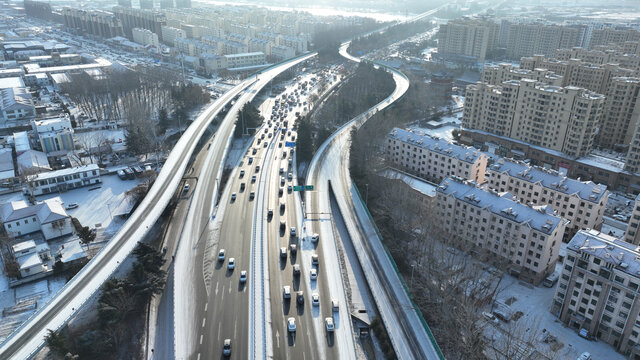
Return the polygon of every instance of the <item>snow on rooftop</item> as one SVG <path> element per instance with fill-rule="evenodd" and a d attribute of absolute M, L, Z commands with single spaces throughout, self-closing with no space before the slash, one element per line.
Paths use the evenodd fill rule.
<path fill-rule="evenodd" d="M 640 278 L 640 247 L 603 233 L 596 230 L 580 230 L 574 236 L 568 244 L 567 249 L 578 253 L 588 253 L 608 263 L 613 264 L 616 269 L 624 272 L 637 278 Z"/>
<path fill-rule="evenodd" d="M 558 225 L 564 220 L 559 217 L 550 214 L 547 207 L 542 207 L 538 209 L 533 208 L 512 200 L 507 196 L 502 196 L 497 193 L 486 191 L 475 186 L 475 182 L 461 181 L 450 178 L 445 178 L 437 188 L 436 192 L 449 196 L 453 196 L 460 200 L 479 208 L 485 208 L 497 215 L 518 223 L 528 223 L 532 228 L 550 235 Z"/>
<path fill-rule="evenodd" d="M 35 249 L 36 245 L 34 240 L 30 240 L 22 242 L 21 242 L 14 245 L 12 247 L 14 253 L 18 253 L 26 250 Z"/>
<path fill-rule="evenodd" d="M 463 161 L 470 163 L 474 163 L 479 157 L 483 156 L 482 152 L 472 147 L 465 147 L 449 143 L 446 140 L 433 137 L 434 136 L 420 134 L 407 130 L 398 128 L 394 128 L 387 136 L 389 138 L 398 140 L 402 142 L 408 143 L 451 157 L 455 157 Z"/>
<path fill-rule="evenodd" d="M 434 197 L 436 193 L 437 186 L 415 177 L 409 174 L 393 169 L 386 169 L 379 174 L 389 179 L 400 180 L 402 181 L 413 189 L 427 196 Z"/>
<path fill-rule="evenodd" d="M 596 184 L 591 181 L 581 181 L 569 178 L 560 174 L 556 171 L 530 165 L 521 161 L 506 159 L 499 159 L 497 162 L 490 166 L 489 170 L 501 173 L 506 173 L 513 177 L 532 183 L 540 183 L 543 187 L 571 195 L 575 194 L 584 200 L 598 204 L 607 191 L 607 186 L 600 184 Z"/>

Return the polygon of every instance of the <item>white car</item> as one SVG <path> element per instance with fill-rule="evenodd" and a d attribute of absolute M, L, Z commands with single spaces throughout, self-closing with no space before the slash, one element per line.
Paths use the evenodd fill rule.
<path fill-rule="evenodd" d="M 246 270 L 242 270 L 240 274 L 240 280 L 239 278 L 240 283 L 245 283 L 247 280 L 247 272 Z"/>
<path fill-rule="evenodd" d="M 287 321 L 288 325 L 288 331 L 290 332 L 294 332 L 296 331 L 296 327 L 295 320 L 293 317 L 289 317 Z"/>
<path fill-rule="evenodd" d="M 310 279 L 312 280 L 316 280 L 317 278 L 317 270 L 315 269 L 311 269 L 310 272 Z"/>
<path fill-rule="evenodd" d="M 225 257 L 225 249 L 221 249 L 218 254 L 218 260 L 220 261 L 224 261 Z"/>
<path fill-rule="evenodd" d="M 328 316 L 325 320 L 326 327 L 326 331 L 329 332 L 334 332 L 334 323 L 333 318 L 329 317 Z"/>
<path fill-rule="evenodd" d="M 284 286 L 283 289 L 283 298 L 286 299 L 290 299 L 291 297 L 291 293 L 290 286 Z"/>
<path fill-rule="evenodd" d="M 315 306 L 319 306 L 319 294 L 317 293 L 313 293 L 312 296 L 312 305 Z"/>
<path fill-rule="evenodd" d="M 319 239 L 319 235 L 318 233 L 314 233 L 311 238 L 311 239 L 313 242 L 317 242 Z"/>
<path fill-rule="evenodd" d="M 230 258 L 228 262 L 228 270 L 233 270 L 235 267 L 235 258 Z"/>

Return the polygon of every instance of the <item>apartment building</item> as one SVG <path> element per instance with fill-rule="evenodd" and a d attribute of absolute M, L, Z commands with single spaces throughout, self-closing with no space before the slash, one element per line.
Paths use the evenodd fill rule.
<path fill-rule="evenodd" d="M 35 132 L 39 143 L 43 152 L 50 156 L 54 156 L 65 155 L 69 152 L 75 150 L 73 135 L 74 132 L 70 120 L 66 116 L 61 118 L 57 118 L 44 120 L 34 121 L 31 122 L 32 128 Z"/>
<path fill-rule="evenodd" d="M 605 94 L 606 98 L 604 109 L 604 114 L 600 132 L 597 143 L 603 147 L 615 149 L 626 148 L 632 141 L 640 115 L 640 101 L 638 100 L 640 93 L 640 78 L 620 77 L 612 78 Z"/>
<path fill-rule="evenodd" d="M 83 34 L 88 34 L 98 36 L 105 38 L 110 38 L 123 35 L 123 25 L 121 21 L 110 12 L 95 10 L 85 10 L 67 7 L 63 7 L 62 12 L 65 27 L 81 32 Z"/>
<path fill-rule="evenodd" d="M 600 229 L 603 222 L 603 216 L 609 194 L 606 186 L 589 181 L 582 181 L 569 178 L 554 170 L 530 165 L 521 161 L 502 158 L 487 168 L 488 187 L 499 192 L 509 192 L 522 203 L 533 205 L 547 205 L 554 209 L 557 215 L 569 221 L 563 236 L 563 241 L 568 242 L 579 229 Z"/>
<path fill-rule="evenodd" d="M 48 194 L 75 188 L 93 185 L 101 183 L 100 174 L 100 170 L 97 164 L 91 164 L 82 166 L 41 173 L 28 178 L 29 186 L 24 189 L 25 194 L 37 196 L 39 195 Z"/>
<path fill-rule="evenodd" d="M 581 88 L 552 86 L 529 79 L 505 81 L 500 85 L 490 85 L 479 83 L 467 86 L 466 97 L 462 122 L 462 128 L 478 130 L 526 142 L 534 145 L 556 150 L 573 157 L 578 157 L 588 154 L 593 146 L 598 126 L 601 120 L 605 96 Z"/>
<path fill-rule="evenodd" d="M 499 85 L 506 81 L 516 80 L 529 79 L 555 86 L 562 86 L 563 77 L 545 68 L 535 68 L 531 69 L 520 67 L 518 67 L 508 63 L 503 63 L 496 65 L 488 65 L 483 67 L 480 81 L 489 85 Z"/>
<path fill-rule="evenodd" d="M 600 45 L 609 45 L 613 44 L 620 45 L 630 41 L 640 41 L 640 32 L 634 29 L 621 29 L 606 28 L 602 29 L 593 30 L 590 42 L 590 49 Z"/>
<path fill-rule="evenodd" d="M 615 46 L 600 46 L 595 49 L 589 50 L 583 48 L 557 49 L 553 57 L 557 60 L 562 61 L 567 61 L 571 59 L 579 59 L 586 63 L 599 65 L 610 64 L 618 64 L 620 68 L 628 69 L 634 71 L 640 71 L 640 54 L 638 54 L 639 42 L 628 43 L 628 47 L 623 48 Z"/>
<path fill-rule="evenodd" d="M 640 194 L 635 199 L 634 207 L 630 218 L 628 224 L 627 229 L 625 233 L 624 240 L 629 243 L 636 245 L 640 245 L 640 228 L 639 230 L 640 222 Z"/>
<path fill-rule="evenodd" d="M 133 28 L 132 31 L 133 41 L 144 46 L 151 46 L 157 48 L 159 47 L 159 39 L 157 34 L 147 29 L 139 28 Z"/>
<path fill-rule="evenodd" d="M 183 38 L 187 38 L 186 33 L 184 30 L 178 28 L 167 26 L 162 26 L 161 28 L 162 42 L 173 47 L 176 43 L 176 39 Z"/>
<path fill-rule="evenodd" d="M 636 346 L 640 341 L 640 297 L 638 291 L 640 280 L 640 250 L 637 246 L 594 230 L 581 230 L 572 238 L 567 247 L 561 275 L 550 311 L 557 316 L 565 324 L 586 336 L 594 336 L 600 340 L 612 345 L 616 350 L 633 358 L 640 356 L 640 349 Z"/>
<path fill-rule="evenodd" d="M 437 189 L 434 210 L 435 223 L 441 232 L 440 235 L 458 241 L 465 250 L 471 250 L 476 253 L 499 257 L 509 264 L 511 273 L 523 280 L 537 285 L 549 274 L 553 272 L 557 261 L 566 221 L 554 215 L 552 210 L 546 206 L 534 208 L 513 200 L 509 193 L 498 194 L 494 191 L 487 191 L 477 187 L 474 183 L 457 178 L 447 178 L 441 182 Z"/>
<path fill-rule="evenodd" d="M 114 16 L 120 20 L 122 24 L 124 35 L 130 39 L 133 39 L 133 28 L 143 28 L 148 30 L 162 37 L 162 27 L 166 25 L 167 19 L 163 13 L 155 11 L 151 9 L 145 9 L 141 7 L 140 9 L 119 6 L 115 6 L 113 9 Z"/>
<path fill-rule="evenodd" d="M 511 59 L 518 59 L 536 54 L 551 55 L 558 49 L 575 47 L 580 45 L 584 29 L 580 27 L 576 27 L 553 25 L 548 25 L 540 23 L 511 23 L 509 26 L 506 50 L 506 56 Z"/>
<path fill-rule="evenodd" d="M 386 153 L 387 161 L 402 170 L 432 182 L 439 183 L 443 178 L 454 176 L 475 181 L 480 184 L 484 183 L 488 157 L 478 149 L 451 144 L 444 140 L 425 135 L 417 134 L 410 131 L 398 128 L 394 128 L 386 137 Z"/>
<path fill-rule="evenodd" d="M 472 57 L 482 61 L 497 48 L 500 30 L 500 25 L 491 21 L 479 19 L 455 19 L 441 25 L 438 32 L 438 53 L 446 55 L 459 55 Z"/>

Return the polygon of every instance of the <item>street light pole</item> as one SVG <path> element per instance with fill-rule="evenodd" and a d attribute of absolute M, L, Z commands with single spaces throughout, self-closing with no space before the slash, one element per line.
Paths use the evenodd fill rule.
<path fill-rule="evenodd" d="M 414 272 L 416 265 L 417 264 L 411 264 L 411 268 L 412 268 L 411 272 L 410 285 L 410 290 L 412 289 L 412 285 Z"/>
<path fill-rule="evenodd" d="M 368 184 L 369 183 L 365 184 L 366 188 L 365 204 L 368 205 Z"/>

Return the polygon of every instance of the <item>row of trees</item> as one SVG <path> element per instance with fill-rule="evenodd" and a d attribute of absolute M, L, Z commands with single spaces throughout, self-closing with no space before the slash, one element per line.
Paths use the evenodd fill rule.
<path fill-rule="evenodd" d="M 298 119 L 297 124 L 298 128 L 297 157 L 300 162 L 310 161 L 316 150 L 330 135 L 338 127 L 382 100 L 392 93 L 395 86 L 392 76 L 384 70 L 374 68 L 371 64 L 360 63 L 352 76 L 342 85 L 338 91 L 324 102 L 321 108 L 319 108 L 310 116 Z"/>
<path fill-rule="evenodd" d="M 96 322 L 90 324 L 85 328 L 79 329 L 68 328 L 65 332 L 57 333 L 50 330 L 46 340 L 47 344 L 53 355 L 60 359 L 74 358 L 111 359 L 136 358 L 141 346 L 136 342 L 136 335 L 143 323 L 146 306 L 152 297 L 161 293 L 165 283 L 165 272 L 161 270 L 164 260 L 160 253 L 146 244 L 140 243 L 133 252 L 136 259 L 128 276 L 122 279 L 114 278 L 107 281 L 102 287 L 102 291 L 98 301 L 98 317 Z"/>
<path fill-rule="evenodd" d="M 246 103 L 243 107 L 238 114 L 236 125 L 234 132 L 234 137 L 238 138 L 242 136 L 243 134 L 247 134 L 251 131 L 253 131 L 263 123 L 264 117 L 260 113 L 256 107 L 251 103 Z"/>
<path fill-rule="evenodd" d="M 395 25 L 387 29 L 383 32 L 375 33 L 365 36 L 359 37 L 353 40 L 348 50 L 350 54 L 361 55 L 366 54 L 377 49 L 383 48 L 401 39 L 407 38 L 418 33 L 426 32 L 435 26 L 431 23 L 423 20 Z"/>

